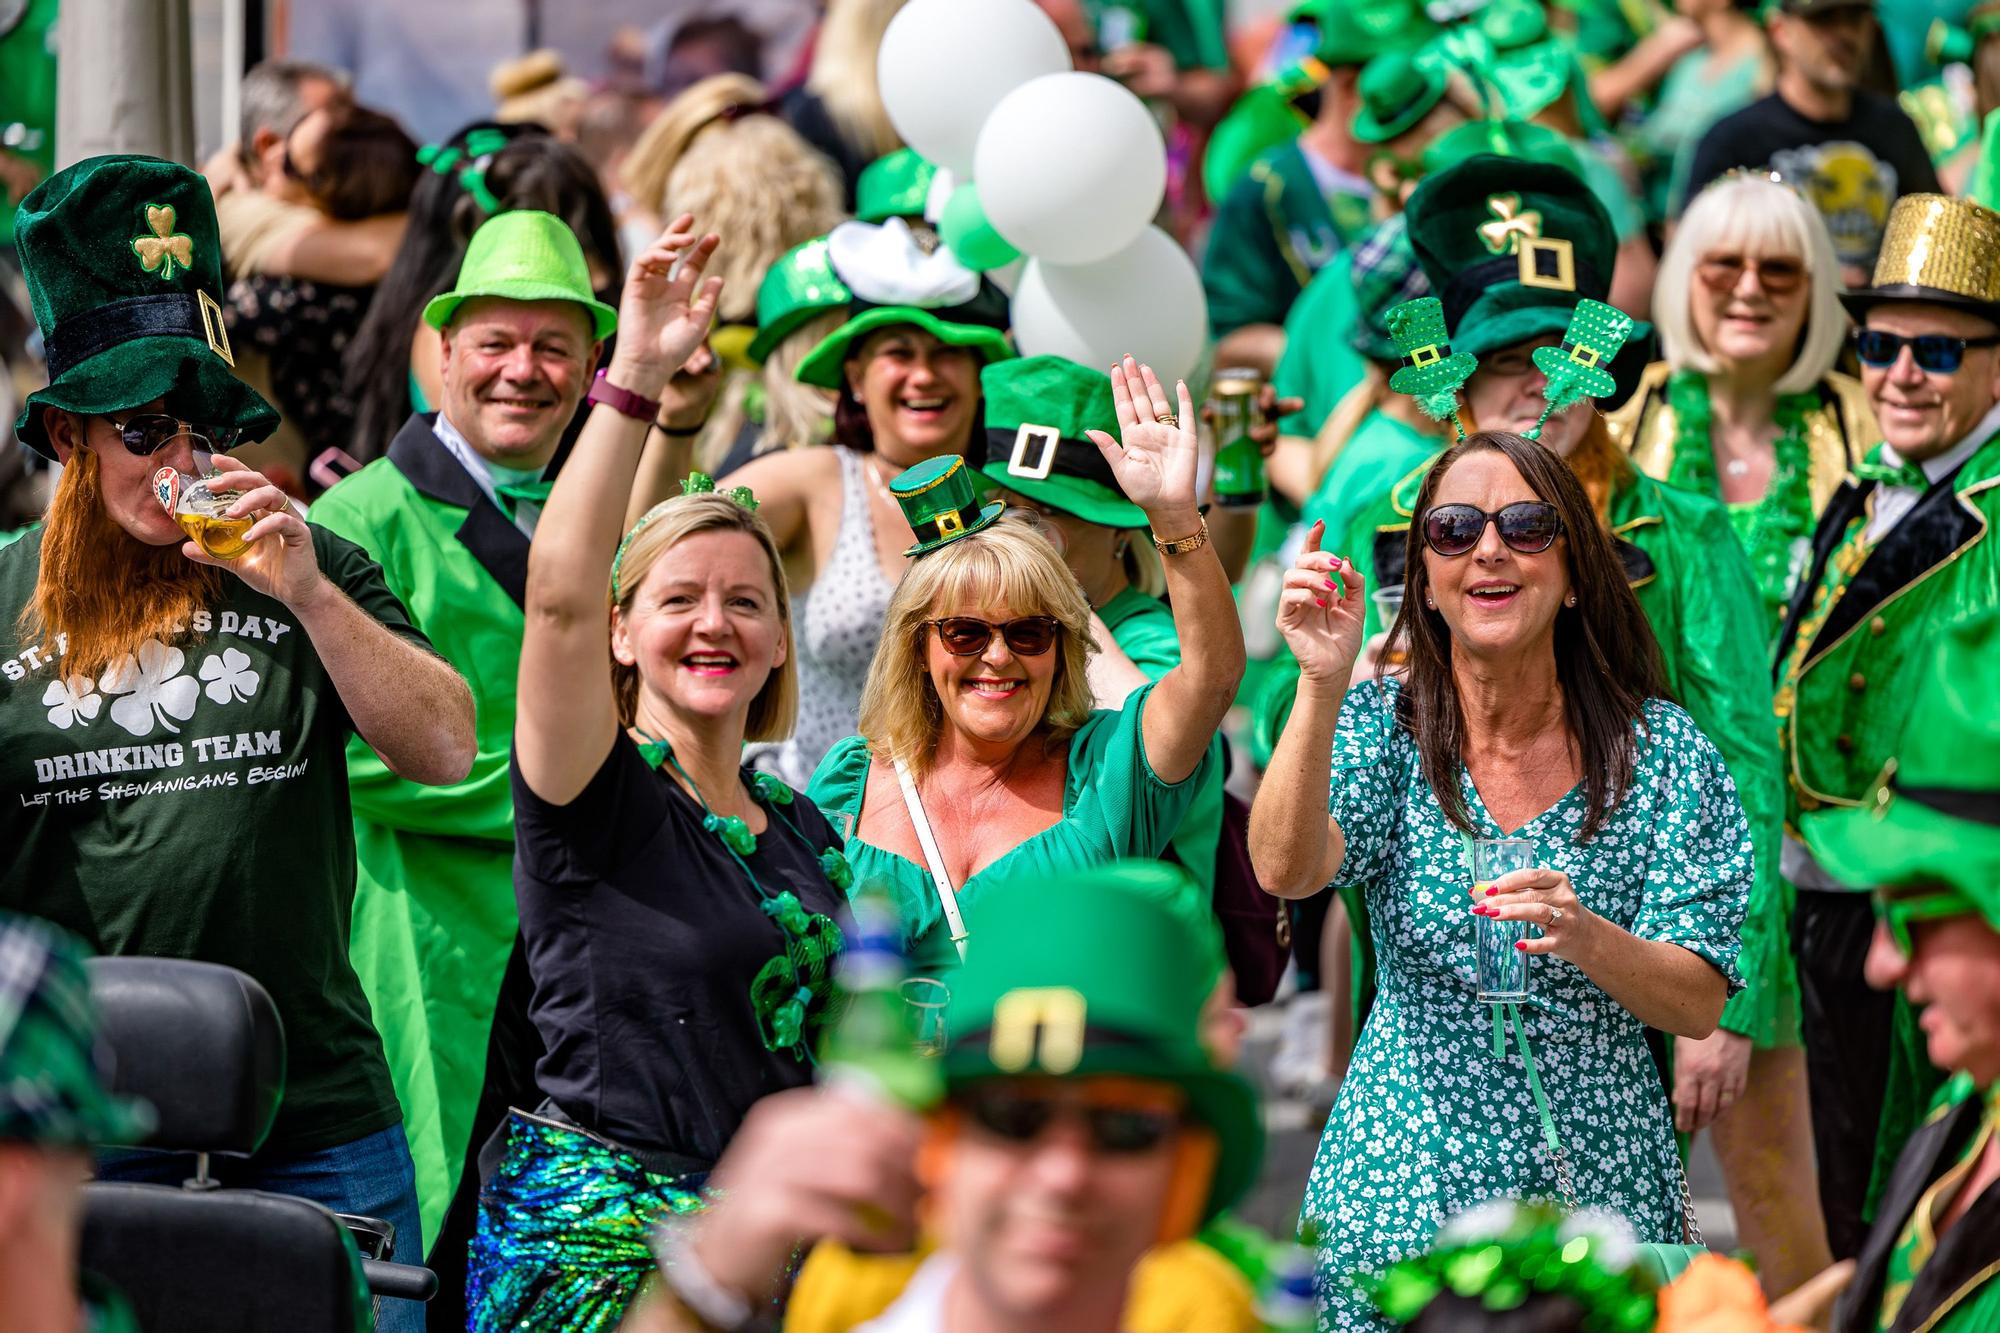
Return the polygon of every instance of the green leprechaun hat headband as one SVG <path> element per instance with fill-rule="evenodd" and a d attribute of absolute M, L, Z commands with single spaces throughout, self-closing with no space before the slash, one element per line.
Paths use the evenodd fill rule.
<path fill-rule="evenodd" d="M 1386 312 L 1387 331 L 1403 363 L 1390 377 L 1391 389 L 1414 398 L 1421 411 L 1432 420 L 1453 422 L 1459 439 L 1466 433 L 1459 421 L 1459 391 L 1477 368 L 1476 357 L 1453 350 L 1440 299 L 1427 297 L 1402 303 Z"/>
<path fill-rule="evenodd" d="M 112 155 L 85 159 L 57 173 L 28 194 L 16 215 L 16 246 L 33 313 L 44 339 L 49 385 L 31 394 L 15 426 L 22 440 L 44 456 L 55 457 L 42 422 L 42 408 L 55 408 L 86 415 L 116 413 L 160 399 L 166 412 L 184 420 L 234 430 L 247 440 L 263 439 L 279 425 L 278 412 L 236 375 L 222 308 L 221 252 L 212 197 L 204 177 L 180 164 L 144 156 Z"/>
<path fill-rule="evenodd" d="M 1125 497 L 1100 449 L 1088 437 L 1092 429 L 1117 437 L 1119 428 L 1108 374 L 1056 356 L 1037 356 L 990 364 L 981 375 L 987 433 L 983 474 L 994 482 L 1033 501 L 1092 524 L 1119 529 L 1147 527 L 1145 512 Z"/>
<path fill-rule="evenodd" d="M 955 454 L 931 458 L 907 470 L 890 483 L 890 490 L 918 540 L 904 555 L 916 558 L 993 524 L 1006 508 L 999 501 L 981 505 L 976 488 L 975 475 L 962 457 Z"/>

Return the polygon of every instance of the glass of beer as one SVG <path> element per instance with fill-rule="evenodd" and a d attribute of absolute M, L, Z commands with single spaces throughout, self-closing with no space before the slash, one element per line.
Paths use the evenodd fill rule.
<path fill-rule="evenodd" d="M 245 554 L 251 546 L 244 536 L 260 515 L 228 516 L 227 509 L 243 494 L 239 491 L 214 489 L 207 480 L 186 475 L 171 467 L 164 467 L 154 475 L 155 496 L 190 538 L 207 554 L 216 559 L 230 560 Z"/>
<path fill-rule="evenodd" d="M 1507 1003 L 1527 1000 L 1530 993 L 1530 957 L 1515 946 L 1527 938 L 1527 923 L 1474 916 L 1476 956 L 1476 1001 L 1482 1003 Z M 1534 844 L 1524 838 L 1476 839 L 1472 845 L 1475 902 L 1482 902 L 1494 881 L 1507 874 L 1535 866 Z"/>

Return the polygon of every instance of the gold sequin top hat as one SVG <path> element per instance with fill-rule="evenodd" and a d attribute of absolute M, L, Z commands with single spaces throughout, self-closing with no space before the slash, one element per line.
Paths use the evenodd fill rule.
<path fill-rule="evenodd" d="M 1888 220 L 1871 285 L 1843 295 L 1842 301 L 1858 320 L 1873 306 L 1890 301 L 1937 303 L 1962 307 L 2000 323 L 2000 213 L 1968 200 L 1936 194 L 1911 194 L 1898 200 Z"/>

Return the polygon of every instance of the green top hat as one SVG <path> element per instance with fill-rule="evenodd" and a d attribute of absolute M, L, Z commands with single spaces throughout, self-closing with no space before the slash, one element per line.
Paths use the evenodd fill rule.
<path fill-rule="evenodd" d="M 1618 384 L 1608 369 L 1630 336 L 1636 324 L 1629 315 L 1601 302 L 1587 299 L 1578 303 L 1560 347 L 1542 347 L 1533 352 L 1533 362 L 1545 377 L 1545 407 L 1535 427 L 1528 432 L 1528 438 L 1538 439 L 1543 421 L 1585 397 L 1606 397 L 1616 392 Z"/>
<path fill-rule="evenodd" d="M 791 249 L 770 267 L 759 287 L 757 306 L 757 331 L 748 346 L 747 355 L 757 363 L 765 362 L 777 345 L 801 325 L 825 311 L 846 306 L 853 296 L 831 265 L 826 237 L 817 237 Z"/>
<path fill-rule="evenodd" d="M 972 473 L 962 456 L 956 454 L 933 457 L 903 472 L 889 486 L 918 540 L 904 555 L 918 557 L 990 525 L 998 519 L 1006 507 L 997 501 L 981 506 Z"/>
<path fill-rule="evenodd" d="M 879 223 L 893 217 L 920 219 L 925 216 L 928 199 L 939 169 L 914 150 L 906 147 L 870 161 L 860 172 L 856 184 L 857 205 L 855 217 L 862 222 Z"/>
<path fill-rule="evenodd" d="M 987 435 L 983 473 L 1003 487 L 1092 524 L 1119 529 L 1146 527 L 1150 523 L 1142 509 L 1126 499 L 1102 453 L 1087 435 L 1093 429 L 1118 437 L 1119 428 L 1108 374 L 1059 357 L 1039 356 L 988 365 L 981 375 Z"/>
<path fill-rule="evenodd" d="M 1935 887 L 1956 901 L 1956 911 L 1981 914 L 1992 928 L 2000 932 L 2000 709 L 1997 705 L 1992 664 L 2000 658 L 2000 613 L 1983 611 L 1949 625 L 1935 642 L 1915 694 L 1899 750 L 1870 800 L 1860 807 L 1807 814 L 1800 825 L 1808 847 L 1833 877 L 1856 887 Z"/>
<path fill-rule="evenodd" d="M 454 289 L 432 299 L 423 310 L 426 324 L 443 330 L 466 299 L 492 297 L 518 301 L 563 300 L 578 302 L 592 316 L 595 338 L 602 341 L 616 329 L 617 312 L 595 297 L 582 247 L 567 224 L 553 214 L 528 209 L 496 214 L 478 228 L 467 247 Z"/>
<path fill-rule="evenodd" d="M 1384 321 L 1404 364 L 1390 376 L 1391 389 L 1416 398 L 1426 415 L 1438 420 L 1448 420 L 1456 414 L 1458 391 L 1478 367 L 1475 357 L 1453 349 L 1441 302 L 1433 296 L 1403 303 L 1389 310 Z"/>
<path fill-rule="evenodd" d="M 1360 74 L 1357 90 L 1361 103 L 1350 128 L 1354 139 L 1364 143 L 1384 143 L 1407 132 L 1425 118 L 1444 97 L 1449 76 L 1441 62 L 1425 60 L 1405 51 L 1391 51 L 1372 59 Z"/>
<path fill-rule="evenodd" d="M 1255 1179 L 1264 1139 L 1255 1091 L 1239 1076 L 1217 1068 L 1201 1043 L 1201 1011 L 1220 973 L 1221 950 L 1213 920 L 1187 906 L 1205 899 L 1184 870 L 1157 862 L 1127 861 L 1054 878 L 1016 879 L 991 887 L 972 908 L 968 961 L 952 978 L 944 1075 L 952 1088 L 993 1077 L 1122 1075 L 1169 1082 L 1187 1093 L 1191 1117 L 1215 1132 L 1219 1153 L 1203 1217 L 1210 1218 L 1242 1196 Z"/>
<path fill-rule="evenodd" d="M 263 439 L 280 423 L 277 411 L 232 373 L 233 359 L 223 318 L 220 248 L 212 196 L 202 176 L 176 163 L 143 156 L 113 155 L 84 159 L 51 177 L 27 195 L 16 214 L 16 244 L 35 319 L 44 337 L 50 384 L 30 395 L 15 427 L 24 443 L 53 459 L 39 409 L 51 407 L 87 415 L 114 413 L 164 398 L 166 411 L 182 419 L 237 429 L 248 440 Z"/>
<path fill-rule="evenodd" d="M 60 930 L 34 918 L 0 913 L 0 1140 L 52 1147 L 82 1148 L 97 1145 L 138 1145 L 154 1127 L 152 1108 L 140 1100 L 110 1094 L 96 1048 L 96 1019 L 80 943 Z"/>

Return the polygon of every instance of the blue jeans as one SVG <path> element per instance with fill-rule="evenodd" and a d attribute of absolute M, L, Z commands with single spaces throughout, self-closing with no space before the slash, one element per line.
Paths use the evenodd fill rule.
<path fill-rule="evenodd" d="M 394 1261 L 421 1265 L 423 1253 L 413 1165 L 403 1128 L 400 1124 L 348 1143 L 323 1150 L 285 1155 L 262 1153 L 248 1159 L 211 1157 L 211 1175 L 228 1188 L 248 1188 L 307 1199 L 337 1212 L 383 1219 L 395 1226 Z M 100 1180 L 176 1185 L 194 1174 L 194 1155 L 139 1149 L 119 1149 L 98 1154 L 96 1173 Z M 382 1299 L 378 1327 L 381 1333 L 424 1333 L 424 1306 L 418 1302 Z"/>

